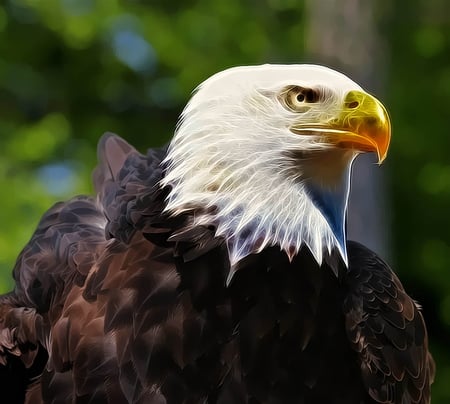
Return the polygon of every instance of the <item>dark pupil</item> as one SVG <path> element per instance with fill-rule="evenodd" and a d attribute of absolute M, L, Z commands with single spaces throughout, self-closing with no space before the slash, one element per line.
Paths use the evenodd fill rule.
<path fill-rule="evenodd" d="M 303 102 L 305 99 L 305 95 L 302 93 L 298 93 L 300 94 L 297 94 L 296 98 L 298 102 Z"/>

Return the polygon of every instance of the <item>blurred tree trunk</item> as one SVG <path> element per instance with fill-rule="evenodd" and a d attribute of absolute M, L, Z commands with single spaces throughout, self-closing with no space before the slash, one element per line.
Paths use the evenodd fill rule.
<path fill-rule="evenodd" d="M 364 0 L 307 0 L 307 14 L 308 27 L 306 33 L 307 51 L 312 61 L 324 64 L 337 69 L 348 75 L 369 92 L 379 96 L 383 91 L 385 68 L 385 61 L 383 57 L 383 45 L 377 30 L 375 19 L 379 5 L 376 1 Z M 386 187 L 384 182 L 385 172 L 375 164 L 377 158 L 372 154 L 366 154 L 359 157 L 355 163 L 353 169 L 348 221 L 348 238 L 362 243 L 387 258 L 390 243 L 389 220 L 389 210 L 387 206 Z"/>

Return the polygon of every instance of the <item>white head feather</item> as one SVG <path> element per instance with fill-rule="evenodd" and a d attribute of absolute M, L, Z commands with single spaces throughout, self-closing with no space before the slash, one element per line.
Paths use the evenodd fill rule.
<path fill-rule="evenodd" d="M 336 248 L 347 263 L 345 247 L 337 239 L 325 217 L 310 198 L 302 180 L 302 167 L 288 156 L 292 151 L 315 152 L 329 150 L 330 146 L 312 132 L 306 135 L 294 134 L 289 127 L 298 122 L 325 122 L 331 119 L 341 106 L 345 95 L 352 90 L 362 90 L 359 86 L 344 75 L 325 67 L 313 65 L 263 65 L 250 67 L 236 67 L 216 74 L 201 84 L 184 110 L 166 160 L 169 166 L 162 185 L 170 185 L 171 189 L 167 202 L 166 210 L 174 215 L 200 207 L 204 208 L 202 213 L 195 216 L 193 225 L 215 225 L 217 236 L 226 238 L 232 269 L 244 256 L 261 251 L 266 246 L 278 245 L 292 258 L 304 243 L 309 248 L 318 263 L 322 262 L 323 254 Z M 312 104 L 302 113 L 290 111 L 279 99 L 279 94 L 288 86 L 293 86 L 320 89 L 327 95 L 322 103 Z M 345 178 L 344 198 L 346 203 L 351 162 L 358 152 L 339 149 L 337 168 Z"/>

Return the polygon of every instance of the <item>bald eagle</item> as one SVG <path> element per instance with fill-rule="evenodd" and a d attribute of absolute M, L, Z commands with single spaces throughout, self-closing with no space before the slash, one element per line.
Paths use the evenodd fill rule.
<path fill-rule="evenodd" d="M 99 164 L 94 173 L 95 197 L 80 196 L 53 206 L 43 217 L 31 239 L 20 254 L 14 269 L 15 290 L 0 297 L 0 378 L 2 403 L 218 403 L 222 404 L 357 403 L 429 403 L 435 365 L 428 351 L 427 332 L 418 305 L 407 295 L 396 275 L 382 259 L 361 244 L 346 240 L 345 223 L 352 162 L 359 153 L 376 152 L 380 163 L 385 159 L 390 139 L 390 120 L 383 105 L 346 76 L 328 68 L 314 65 L 266 65 L 234 68 L 218 73 L 201 84 L 184 110 L 170 146 L 141 154 L 118 136 L 105 134 L 98 145 Z"/>

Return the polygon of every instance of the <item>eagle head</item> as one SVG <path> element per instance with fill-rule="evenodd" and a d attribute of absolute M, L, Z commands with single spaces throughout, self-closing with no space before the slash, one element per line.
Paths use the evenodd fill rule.
<path fill-rule="evenodd" d="M 225 239 L 232 269 L 243 258 L 250 254 L 259 252 L 266 247 L 278 245 L 292 259 L 304 244 L 308 247 L 320 266 L 325 255 L 336 251 L 347 264 L 345 221 L 352 163 L 360 152 L 376 152 L 380 164 L 385 159 L 390 141 L 390 121 L 384 106 L 346 76 L 329 68 L 315 65 L 262 65 L 228 69 L 213 76 L 200 85 L 183 112 L 166 158 L 167 170 L 163 185 L 171 186 L 165 210 L 173 215 L 193 211 L 191 226 L 207 225 L 215 228 L 216 236 Z"/>

